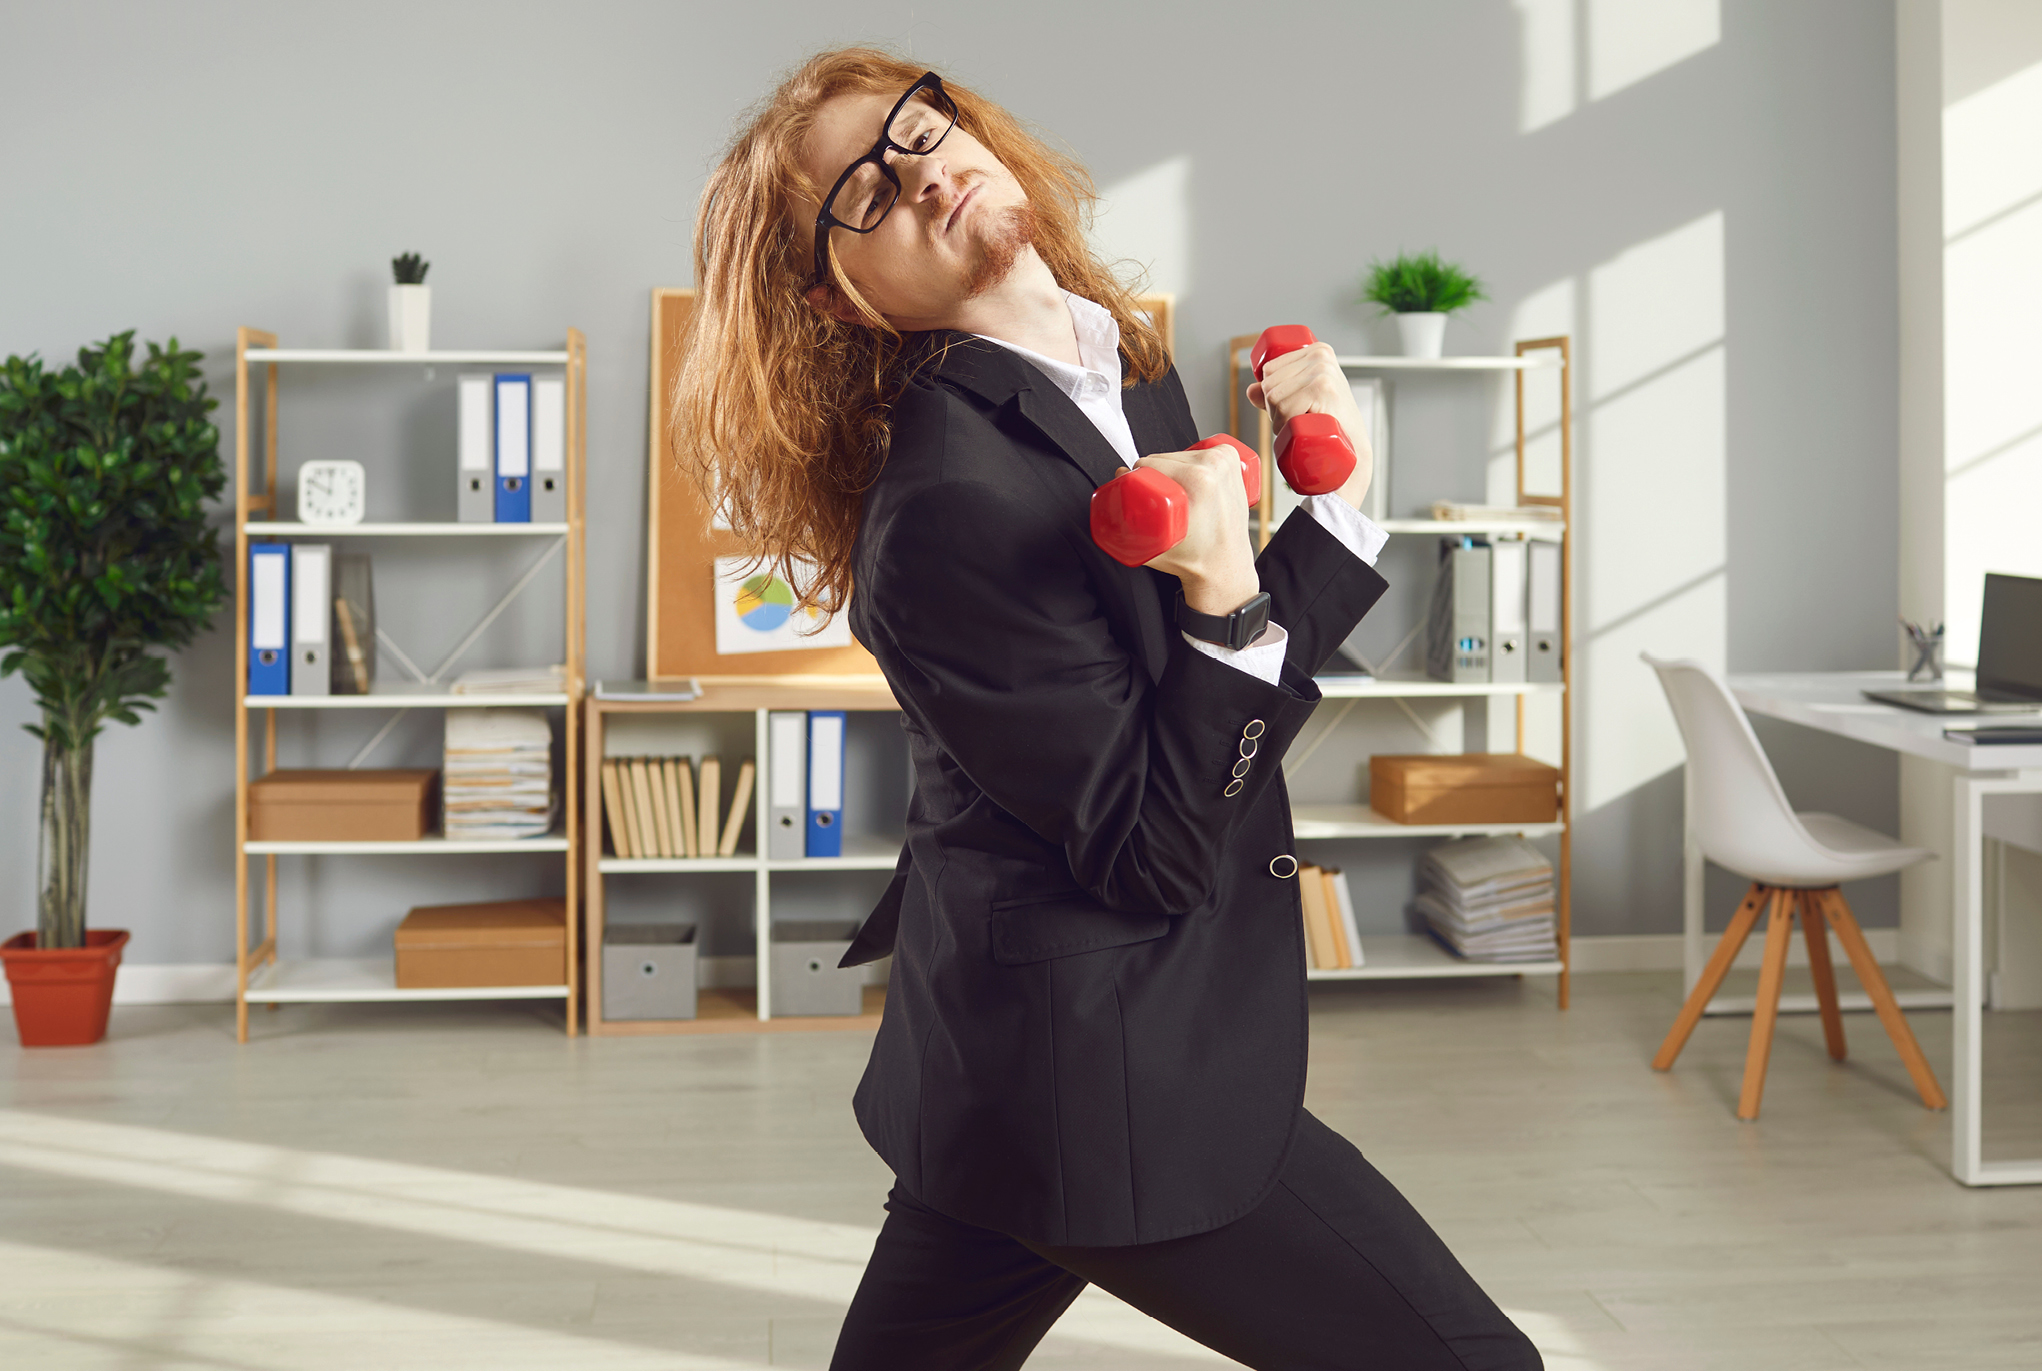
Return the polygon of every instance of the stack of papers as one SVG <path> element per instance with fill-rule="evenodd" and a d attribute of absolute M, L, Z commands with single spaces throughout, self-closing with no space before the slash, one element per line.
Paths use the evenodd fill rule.
<path fill-rule="evenodd" d="M 552 734 L 545 712 L 538 709 L 453 709 L 446 715 L 443 790 L 445 837 L 464 840 L 509 840 L 543 836 L 551 831 L 554 815 L 551 757 Z"/>
<path fill-rule="evenodd" d="M 565 692 L 565 666 L 556 664 L 547 666 L 474 670 L 463 673 L 451 685 L 450 694 L 559 694 Z"/>
<path fill-rule="evenodd" d="M 1458 840 L 1432 849 L 1420 862 L 1417 908 L 1436 937 L 1468 960 L 1491 962 L 1539 961 L 1557 959 L 1553 870 L 1548 858 L 1518 836 Z"/>

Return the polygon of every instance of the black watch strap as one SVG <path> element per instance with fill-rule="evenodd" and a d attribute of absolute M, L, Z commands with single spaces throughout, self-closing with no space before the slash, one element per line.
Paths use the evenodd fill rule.
<path fill-rule="evenodd" d="M 1267 592 L 1260 592 L 1230 614 L 1223 616 L 1204 614 L 1189 608 L 1180 588 L 1176 601 L 1176 624 L 1182 631 L 1197 639 L 1235 650 L 1243 649 L 1261 635 L 1269 622 L 1271 598 Z"/>

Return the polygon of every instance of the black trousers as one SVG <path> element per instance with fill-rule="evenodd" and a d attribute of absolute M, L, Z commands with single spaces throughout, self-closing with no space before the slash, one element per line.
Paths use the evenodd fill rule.
<path fill-rule="evenodd" d="M 1305 1112 L 1278 1185 L 1255 1211 L 1217 1230 L 1165 1242 L 1106 1248 L 1033 1245 L 936 1214 L 895 1185 L 875 1248 L 840 1334 L 831 1371 L 1003 1371 L 1019 1367 L 1088 1282 L 1243 1365 L 1279 1371 L 1432 1371 L 1534 1371 L 1543 1364 L 1535 1348 L 1483 1292 L 1406 1200 L 1343 1138 Z"/>

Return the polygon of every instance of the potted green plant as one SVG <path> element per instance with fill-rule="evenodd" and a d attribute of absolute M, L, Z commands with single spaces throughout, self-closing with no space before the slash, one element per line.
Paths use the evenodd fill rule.
<path fill-rule="evenodd" d="M 1479 279 L 1458 266 L 1441 260 L 1435 250 L 1412 254 L 1401 253 L 1389 262 L 1372 261 L 1364 279 L 1363 300 L 1380 305 L 1382 314 L 1395 314 L 1404 356 L 1435 359 L 1441 355 L 1446 318 L 1474 302 L 1488 298 Z"/>
<path fill-rule="evenodd" d="M 430 265 L 416 253 L 404 253 L 392 260 L 394 282 L 389 292 L 389 317 L 390 349 L 399 351 L 420 352 L 429 351 L 430 325 L 430 287 L 424 283 Z"/>
<path fill-rule="evenodd" d="M 35 694 L 41 721 L 26 727 L 43 742 L 37 927 L 0 943 L 21 1041 L 28 1046 L 84 1044 L 102 1038 L 126 931 L 86 929 L 86 900 L 94 742 L 109 719 L 132 725 L 168 690 L 169 664 L 156 649 L 182 647 L 205 629 L 226 594 L 217 529 L 207 523 L 206 508 L 225 482 L 198 353 L 150 343 L 138 366 L 131 331 L 79 351 L 77 365 L 51 372 L 36 356 L 8 358 L 0 370 L 0 678 L 19 671 Z"/>

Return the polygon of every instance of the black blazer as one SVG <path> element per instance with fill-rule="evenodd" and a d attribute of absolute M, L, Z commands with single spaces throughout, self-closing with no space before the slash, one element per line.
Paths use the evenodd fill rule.
<path fill-rule="evenodd" d="M 916 772 L 901 866 L 844 964 L 895 954 L 883 1019 L 854 1107 L 866 1137 L 914 1196 L 953 1218 L 1045 1244 L 1128 1245 L 1211 1230 L 1253 1209 L 1275 1183 L 1303 1098 L 1307 1041 L 1303 944 L 1292 831 L 1279 761 L 1321 697 L 1310 678 L 1386 588 L 1382 579 L 1309 517 L 1288 520 L 1257 563 L 1289 645 L 1281 682 L 1273 686 L 1193 650 L 1173 625 L 1175 578 L 1109 559 L 1089 538 L 1087 498 L 1123 464 L 1066 395 L 1020 356 L 958 333 L 893 405 L 891 452 L 866 498 L 854 558 L 853 633 L 874 654 L 901 705 Z M 1138 451 L 1180 451 L 1199 437 L 1175 372 L 1122 393 Z"/>

